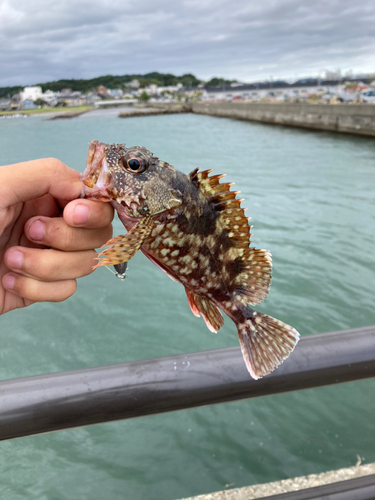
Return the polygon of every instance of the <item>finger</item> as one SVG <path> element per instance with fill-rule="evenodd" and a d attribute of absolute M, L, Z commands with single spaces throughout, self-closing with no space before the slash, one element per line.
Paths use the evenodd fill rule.
<path fill-rule="evenodd" d="M 82 188 L 82 184 L 80 180 L 80 174 L 76 171 L 71 169 L 59 160 L 52 158 L 36 160 L 1 167 L 0 204 L 4 208 L 15 204 L 19 202 L 24 202 L 50 193 L 54 198 L 58 198 L 62 200 L 71 200 L 79 197 Z"/>
<path fill-rule="evenodd" d="M 63 252 L 51 249 L 42 249 L 19 247 L 11 247 L 4 255 L 4 261 L 6 265 L 10 270 L 29 277 L 46 282 L 53 282 L 66 280 L 70 280 L 85 276 L 92 272 L 92 268 L 96 263 L 97 253 L 93 250 L 89 250 L 77 252 Z"/>
<path fill-rule="evenodd" d="M 64 219 L 69 226 L 92 228 L 104 227 L 108 225 L 112 222 L 114 214 L 113 208 L 109 203 L 80 199 L 71 202 L 66 205 L 63 215 Z"/>
<path fill-rule="evenodd" d="M 27 300 L 35 302 L 59 302 L 67 299 L 76 292 L 77 285 L 75 280 L 69 280 L 54 282 L 45 282 L 36 280 L 32 278 L 13 273 L 7 273 L 2 280 L 2 284 L 5 289 L 18 295 Z"/>
<path fill-rule="evenodd" d="M 70 252 L 72 251 L 87 250 L 100 247 L 106 243 L 112 236 L 112 226 L 108 225 L 105 227 L 97 229 L 75 228 L 67 225 L 63 218 L 34 217 L 27 222 L 24 229 L 26 235 L 29 240 L 33 242 L 57 249 Z"/>

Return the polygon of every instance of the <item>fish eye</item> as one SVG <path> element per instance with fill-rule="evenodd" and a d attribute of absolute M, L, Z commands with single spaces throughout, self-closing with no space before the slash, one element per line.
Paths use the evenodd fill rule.
<path fill-rule="evenodd" d="M 137 173 L 143 172 L 146 168 L 146 167 L 143 161 L 142 161 L 137 158 L 131 158 L 125 161 L 125 167 L 132 172 Z"/>

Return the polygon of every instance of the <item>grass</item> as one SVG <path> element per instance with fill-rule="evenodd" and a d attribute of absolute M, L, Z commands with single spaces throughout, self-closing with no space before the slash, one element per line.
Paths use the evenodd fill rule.
<path fill-rule="evenodd" d="M 90 111 L 94 107 L 86 105 L 81 106 L 58 107 L 50 108 L 50 107 L 25 110 L 4 111 L 0 111 L 0 116 L 4 115 L 23 114 L 28 115 L 46 113 L 56 113 L 76 111 Z"/>

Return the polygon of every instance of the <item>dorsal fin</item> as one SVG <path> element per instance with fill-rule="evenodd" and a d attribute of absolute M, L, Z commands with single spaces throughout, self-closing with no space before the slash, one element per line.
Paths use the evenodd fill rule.
<path fill-rule="evenodd" d="M 194 184 L 198 184 L 201 182 L 200 181 L 204 180 L 208 177 L 209 173 L 213 172 L 213 169 L 210 169 L 205 171 L 199 172 L 199 168 L 197 168 L 190 172 L 191 173 L 187 175 Z"/>
<path fill-rule="evenodd" d="M 219 217 L 226 230 L 229 237 L 236 241 L 236 246 L 240 248 L 248 248 L 250 243 L 250 233 L 249 218 L 245 217 L 245 209 L 241 208 L 242 199 L 235 199 L 240 192 L 230 190 L 234 183 L 226 183 L 220 184 L 220 180 L 226 175 L 216 175 L 208 176 L 214 170 L 211 169 L 200 172 L 196 169 L 189 174 L 190 179 L 215 207 L 215 210 L 219 213 Z"/>

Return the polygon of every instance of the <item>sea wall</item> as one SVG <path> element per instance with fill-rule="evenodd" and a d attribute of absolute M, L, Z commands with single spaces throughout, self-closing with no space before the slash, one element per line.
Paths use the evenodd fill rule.
<path fill-rule="evenodd" d="M 163 102 L 149 102 L 145 104 L 140 105 L 144 107 L 149 107 L 161 109 L 165 111 L 168 110 L 173 113 L 183 113 L 192 112 L 192 103 L 176 102 L 167 103 Z"/>
<path fill-rule="evenodd" d="M 369 136 L 375 136 L 375 104 L 343 104 L 333 105 L 298 103 L 255 103 L 225 102 L 223 103 L 192 103 L 191 108 L 192 112 L 196 113 L 275 124 L 306 128 L 348 133 Z"/>

